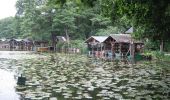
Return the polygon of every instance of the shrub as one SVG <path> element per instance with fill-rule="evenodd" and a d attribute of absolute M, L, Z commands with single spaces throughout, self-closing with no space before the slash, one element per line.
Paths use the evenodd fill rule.
<path fill-rule="evenodd" d="M 156 51 L 154 53 L 153 51 L 153 56 L 158 60 L 163 60 L 165 56 L 164 52 Z"/>

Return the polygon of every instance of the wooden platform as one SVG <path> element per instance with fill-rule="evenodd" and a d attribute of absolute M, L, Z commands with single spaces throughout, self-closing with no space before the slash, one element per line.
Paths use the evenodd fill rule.
<path fill-rule="evenodd" d="M 47 52 L 48 51 L 48 47 L 38 47 L 37 50 L 39 52 Z"/>

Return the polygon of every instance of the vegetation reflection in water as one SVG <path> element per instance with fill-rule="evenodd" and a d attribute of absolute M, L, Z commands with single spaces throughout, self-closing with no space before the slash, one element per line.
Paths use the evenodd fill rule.
<path fill-rule="evenodd" d="M 16 81 L 13 76 L 14 76 L 14 73 L 11 68 L 11 64 L 8 62 L 12 61 L 8 59 L 4 59 L 0 58 L 0 100 L 20 100 L 20 99 L 19 95 L 15 92 L 15 88 L 14 88 L 16 85 Z"/>
<path fill-rule="evenodd" d="M 42 99 L 47 100 L 51 98 L 55 100 L 55 98 L 60 100 L 81 99 L 85 100 L 90 99 L 96 100 L 97 99 L 109 99 L 113 100 L 128 99 L 165 99 L 163 100 L 169 99 L 170 89 L 169 90 L 170 84 L 169 86 L 170 80 L 169 69 L 166 69 L 166 73 L 162 74 L 162 71 L 158 65 L 150 62 L 146 62 L 135 65 L 125 65 L 119 62 L 116 64 L 109 62 L 98 61 L 97 63 L 94 63 L 92 58 L 87 58 L 86 56 L 78 55 L 72 55 L 56 54 L 51 56 L 45 53 L 46 57 L 40 57 L 29 59 L 20 60 L 16 60 L 15 67 L 26 76 L 27 80 L 26 85 L 26 90 L 20 92 L 24 94 L 23 98 L 30 100 L 31 99 Z"/>

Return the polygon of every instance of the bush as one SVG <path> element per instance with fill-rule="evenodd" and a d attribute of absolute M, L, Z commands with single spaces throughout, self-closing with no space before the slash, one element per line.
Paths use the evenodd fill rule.
<path fill-rule="evenodd" d="M 86 45 L 83 40 L 71 40 L 68 46 L 68 43 L 66 42 L 64 43 L 62 42 L 62 43 L 57 43 L 57 49 L 60 50 L 63 48 L 63 49 L 67 49 L 67 48 L 77 48 L 80 49 L 80 52 L 83 53 L 83 54 L 87 52 L 87 48 Z M 69 46 L 69 47 L 68 47 Z"/>
<path fill-rule="evenodd" d="M 153 51 L 153 56 L 158 60 L 163 60 L 165 56 L 164 52 L 156 51 L 154 53 Z"/>

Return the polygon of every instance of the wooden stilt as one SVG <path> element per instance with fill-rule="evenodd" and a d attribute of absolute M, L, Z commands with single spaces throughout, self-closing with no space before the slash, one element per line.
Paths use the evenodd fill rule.
<path fill-rule="evenodd" d="M 135 46 L 133 41 L 131 41 L 130 46 L 130 51 L 131 63 L 134 64 L 134 62 L 135 58 L 134 60 L 135 54 Z"/>
<path fill-rule="evenodd" d="M 122 58 L 121 54 L 122 56 L 122 43 L 120 43 L 119 46 L 119 52 L 120 58 Z"/>

